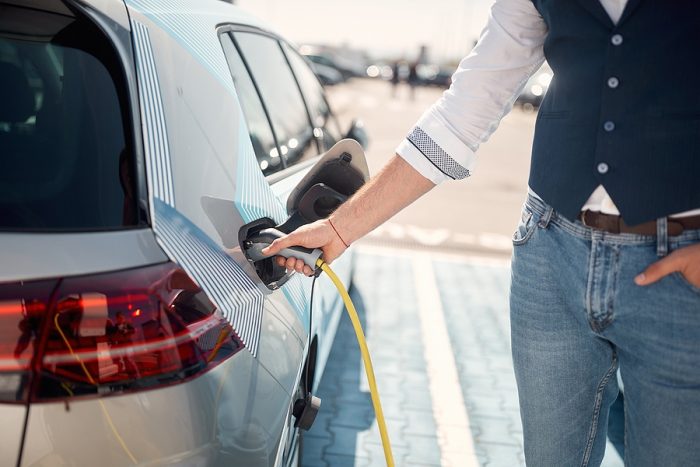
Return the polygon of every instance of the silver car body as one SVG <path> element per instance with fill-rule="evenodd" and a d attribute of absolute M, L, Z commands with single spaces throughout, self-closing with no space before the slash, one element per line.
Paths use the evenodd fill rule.
<path fill-rule="evenodd" d="M 149 191 L 151 228 L 126 231 L 52 234 L 0 233 L 0 282 L 90 274 L 139 267 L 171 260 L 183 266 L 231 320 L 247 347 L 205 374 L 187 382 L 151 390 L 104 397 L 25 405 L 0 404 L 0 465 L 44 466 L 63 465 L 105 466 L 142 465 L 206 466 L 211 465 L 276 466 L 289 458 L 295 436 L 291 411 L 308 349 L 310 279 L 294 276 L 276 292 L 264 286 L 238 247 L 238 238 L 223 238 L 221 232 L 237 232 L 242 225 L 265 216 L 281 224 L 286 218 L 286 197 L 312 165 L 312 161 L 276 174 L 271 185 L 257 165 L 248 131 L 217 32 L 221 26 L 235 24 L 268 30 L 263 23 L 229 4 L 213 0 L 84 0 L 76 4 L 107 33 L 121 55 L 128 77 L 138 163 L 144 165 Z M 312 334 L 318 336 L 317 369 L 314 385 L 319 382 L 343 307 L 328 279 L 320 277 L 315 298 Z M 350 280 L 351 257 L 333 265 L 346 283 Z"/>

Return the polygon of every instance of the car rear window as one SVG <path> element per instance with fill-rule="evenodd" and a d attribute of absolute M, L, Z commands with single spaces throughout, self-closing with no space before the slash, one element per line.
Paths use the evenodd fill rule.
<path fill-rule="evenodd" d="M 137 224 L 133 153 L 128 133 L 124 74 L 112 45 L 99 28 L 86 18 L 76 15 L 52 13 L 0 3 L 0 230 L 20 230 L 61 231 L 117 229 Z"/>

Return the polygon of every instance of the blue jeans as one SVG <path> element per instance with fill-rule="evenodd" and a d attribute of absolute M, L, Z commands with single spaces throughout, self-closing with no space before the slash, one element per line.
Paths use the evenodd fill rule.
<path fill-rule="evenodd" d="M 619 366 L 625 389 L 625 465 L 633 467 L 684 467 L 700 465 L 700 289 L 691 285 L 681 274 L 673 274 L 650 286 L 641 287 L 632 282 L 635 276 L 668 252 L 700 241 L 700 230 L 687 231 L 676 237 L 667 237 L 663 226 L 658 236 L 604 233 L 563 218 L 540 200 L 530 197 L 524 206 L 522 219 L 513 239 L 511 302 L 512 349 L 523 424 L 526 462 L 531 467 L 599 466 L 604 455 L 609 408 L 619 393 L 616 372 Z"/>

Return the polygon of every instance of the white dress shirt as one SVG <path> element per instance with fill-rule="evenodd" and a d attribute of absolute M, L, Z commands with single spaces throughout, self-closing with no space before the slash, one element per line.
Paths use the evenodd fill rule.
<path fill-rule="evenodd" d="M 548 31 L 545 22 L 530 0 L 496 0 L 491 9 L 488 22 L 477 44 L 470 54 L 462 60 L 452 79 L 452 85 L 435 104 L 424 113 L 415 126 L 424 132 L 445 153 L 462 167 L 450 171 L 452 176 L 448 176 L 434 164 L 406 138 L 395 151 L 424 176 L 436 184 L 452 178 L 463 178 L 469 175 L 475 161 L 475 153 L 481 143 L 486 141 L 497 128 L 502 118 L 508 113 L 530 77 L 544 62 L 543 44 Z M 601 184 L 596 188 L 582 208 L 619 216 L 619 211 Z M 628 0 L 599 0 L 613 22 L 618 23 Z M 699 209 L 675 215 L 682 216 L 700 214 Z"/>

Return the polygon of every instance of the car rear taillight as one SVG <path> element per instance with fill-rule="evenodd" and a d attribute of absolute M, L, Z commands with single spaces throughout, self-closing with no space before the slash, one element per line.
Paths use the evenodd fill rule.
<path fill-rule="evenodd" d="M 47 311 L 49 301 L 56 284 L 56 280 L 44 281 L 23 282 L 0 284 L 0 402 L 15 402 L 27 400 L 33 359 L 38 341 L 38 334 Z"/>
<path fill-rule="evenodd" d="M 53 284 L 47 282 L 33 284 L 35 291 L 32 295 L 14 283 L 1 286 L 5 293 L 0 296 L 0 338 L 0 400 L 23 400 L 28 396 L 34 401 L 136 390 L 180 382 L 205 372 L 242 348 L 242 343 L 222 314 L 193 281 L 177 265 L 167 264 L 112 273 L 61 279 Z M 12 287 L 16 287 L 15 299 L 7 298 Z M 15 383 L 14 398 L 10 397 L 11 382 Z M 29 391 L 26 383 L 29 376 L 34 380 Z M 3 380 L 8 391 L 3 393 Z"/>

